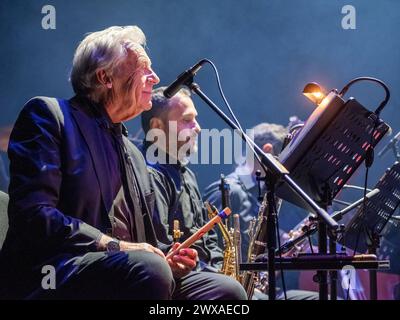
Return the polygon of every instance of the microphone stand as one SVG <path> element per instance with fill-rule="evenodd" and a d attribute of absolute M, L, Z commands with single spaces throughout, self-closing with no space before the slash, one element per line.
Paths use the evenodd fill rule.
<path fill-rule="evenodd" d="M 204 94 L 197 83 L 193 82 L 193 75 L 183 84 L 189 87 L 195 93 L 219 115 L 226 123 L 229 126 L 239 134 L 244 141 L 252 147 L 254 153 L 260 157 L 262 164 L 269 170 L 265 170 L 267 175 L 268 188 L 269 192 L 267 196 L 268 202 L 268 212 L 267 223 L 268 237 L 267 241 L 268 263 L 269 285 L 268 294 L 270 300 L 276 300 L 275 258 L 276 244 L 276 239 L 275 235 L 276 225 L 275 198 L 274 193 L 276 182 L 281 179 L 299 196 L 303 199 L 326 224 L 335 236 L 341 229 L 335 220 L 332 219 L 327 212 L 318 206 L 291 178 L 287 169 L 277 160 L 270 154 L 263 153 L 263 150 L 256 145 L 253 140 L 248 137 L 218 106 L 213 103 L 213 101 Z"/>

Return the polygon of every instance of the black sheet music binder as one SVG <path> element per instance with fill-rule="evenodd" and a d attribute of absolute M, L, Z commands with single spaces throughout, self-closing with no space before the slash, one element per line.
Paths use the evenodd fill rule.
<path fill-rule="evenodd" d="M 366 252 L 371 241 L 373 234 L 380 235 L 382 234 L 391 217 L 400 204 L 400 163 L 396 162 L 392 167 L 388 169 L 380 179 L 375 187 L 379 189 L 380 191 L 378 195 L 366 201 L 365 212 L 362 204 L 359 208 L 345 228 L 343 235 L 337 240 L 347 247 L 354 250 L 357 249 L 357 252 Z"/>
<path fill-rule="evenodd" d="M 314 111 L 307 121 L 302 129 L 292 140 L 279 156 L 279 160 L 289 171 L 294 181 L 321 206 L 326 206 L 326 198 L 333 199 L 359 166 L 364 161 L 367 149 L 376 145 L 388 131 L 389 126 L 381 120 L 376 118 L 375 114 L 364 107 L 353 98 L 345 102 L 337 93 L 331 92 Z M 284 183 L 277 185 L 276 192 L 277 196 L 310 211 L 310 207 L 290 190 Z"/>

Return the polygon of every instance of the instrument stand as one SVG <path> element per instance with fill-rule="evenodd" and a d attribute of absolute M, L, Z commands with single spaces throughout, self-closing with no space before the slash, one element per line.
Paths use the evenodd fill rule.
<path fill-rule="evenodd" d="M 389 126 L 380 119 L 378 115 L 368 110 L 353 98 L 345 101 L 336 92 L 331 92 L 315 110 L 306 122 L 301 131 L 296 134 L 280 155 L 279 159 L 290 171 L 297 183 L 326 211 L 339 192 L 365 159 L 366 164 L 371 162 L 369 155 L 388 130 Z M 330 283 L 328 283 L 328 273 L 325 268 L 321 270 L 317 269 L 317 274 L 314 278 L 319 284 L 320 300 L 328 300 L 329 284 L 331 300 L 337 300 L 337 270 L 329 270 Z M 279 183 L 276 188 L 278 197 L 297 205 L 309 211 L 307 205 L 293 194 L 285 185 Z M 328 231 L 323 222 L 319 218 L 318 223 L 318 243 L 319 251 L 317 256 L 328 254 Z M 336 234 L 329 234 L 329 253 L 332 257 L 336 255 Z"/>
<path fill-rule="evenodd" d="M 266 241 L 267 245 L 267 254 L 268 258 L 267 262 L 268 266 L 268 294 L 269 300 L 276 300 L 276 279 L 275 275 L 276 265 L 276 254 L 277 244 L 276 235 L 279 234 L 279 230 L 277 230 L 277 217 L 278 215 L 276 206 L 275 195 L 275 191 L 276 179 L 270 174 L 263 177 L 261 176 L 261 172 L 257 169 L 256 177 L 258 188 L 259 197 L 258 198 L 260 202 L 263 198 L 261 195 L 261 181 L 265 181 L 264 182 L 266 186 L 267 198 L 267 206 L 268 210 L 267 215 L 267 237 Z"/>
<path fill-rule="evenodd" d="M 330 291 L 330 300 L 337 300 L 337 288 L 338 272 L 335 270 L 331 270 L 333 271 L 329 271 Z M 337 243 L 335 239 L 331 238 L 329 238 L 329 250 L 330 254 L 335 254 L 337 253 L 336 248 Z"/>
<path fill-rule="evenodd" d="M 310 237 L 318 231 L 318 228 L 315 223 L 308 226 L 304 233 L 296 238 L 287 242 L 281 246 L 277 252 L 277 254 L 283 254 L 289 251 L 297 244 L 305 239 Z M 350 212 L 364 202 L 364 198 L 361 198 L 342 210 L 332 214 L 332 218 L 336 221 L 340 221 L 344 216 L 346 214 Z M 336 270 L 330 270 L 329 272 L 331 279 L 331 300 L 337 299 L 337 274 Z M 376 273 L 372 272 L 370 274 L 370 296 L 372 297 L 376 296 L 376 292 L 375 288 L 377 288 Z M 379 239 L 376 235 L 369 238 L 376 240 L 369 244 L 369 253 L 376 256 L 376 252 L 379 247 Z M 329 247 L 330 253 L 334 253 L 336 250 L 336 242 L 334 238 L 330 237 L 329 240 Z M 366 195 L 366 199 L 370 200 L 375 197 L 381 192 L 376 188 Z M 389 261 L 377 261 L 377 263 L 381 269 L 389 269 Z M 319 274 L 314 276 L 314 281 L 319 283 Z M 334 255 L 343 258 L 348 257 L 340 253 Z M 262 256 L 256 258 L 256 261 L 264 260 Z M 372 267 L 373 268 L 367 268 L 371 271 L 375 271 L 377 269 Z M 313 254 L 309 254 L 308 257 L 312 258 Z M 318 258 L 317 254 L 313 255 Z M 320 265 L 324 267 L 324 264 Z"/>
<path fill-rule="evenodd" d="M 370 300 L 377 300 L 378 296 L 377 295 L 377 270 L 369 270 L 369 274 L 370 294 Z M 380 235 L 375 232 L 371 235 L 371 241 L 368 245 L 368 253 L 376 255 L 377 254 L 377 250 L 380 246 Z"/>
<path fill-rule="evenodd" d="M 267 228 L 267 242 L 268 264 L 268 282 L 269 280 L 268 295 L 270 300 L 276 300 L 276 287 L 275 264 L 275 255 L 277 244 L 276 237 L 279 232 L 277 234 L 277 225 L 276 221 L 277 217 L 275 197 L 275 184 L 276 180 L 272 176 L 271 178 L 266 180 L 267 184 L 267 201 L 268 205 Z"/>
<path fill-rule="evenodd" d="M 328 280 L 328 272 L 326 271 L 318 270 L 315 279 L 319 284 L 319 300 L 329 300 L 329 289 L 328 285 L 330 284 L 330 296 L 331 300 L 337 300 L 337 271 L 335 270 L 329 271 L 329 283 Z M 329 234 L 327 229 L 325 223 L 319 219 L 318 222 L 318 254 L 323 255 L 328 253 L 327 239 L 329 239 L 329 255 L 336 255 L 336 239 L 335 235 Z M 325 184 L 324 191 L 324 205 L 322 206 L 325 210 L 332 205 L 332 193 L 329 187 L 329 184 Z"/>
<path fill-rule="evenodd" d="M 275 198 L 275 187 L 278 181 L 287 185 L 297 197 L 307 204 L 311 211 L 316 213 L 320 217 L 321 217 L 333 232 L 340 232 L 340 226 L 330 217 L 328 213 L 324 210 L 301 188 L 297 184 L 289 175 L 289 171 L 271 154 L 267 154 L 259 147 L 228 117 L 202 92 L 199 85 L 193 82 L 193 77 L 189 77 L 184 83 L 191 91 L 195 93 L 208 105 L 234 130 L 239 134 L 244 141 L 249 145 L 257 158 L 259 159 L 268 175 L 268 191 L 269 211 L 268 213 L 269 217 L 267 224 L 267 229 L 271 231 L 268 236 L 269 240 L 267 244 L 268 252 L 271 258 L 268 264 L 268 269 L 270 281 L 269 286 L 270 300 L 276 300 L 275 263 L 276 239 L 275 234 L 276 225 Z"/>
<path fill-rule="evenodd" d="M 339 239 L 339 242 L 347 247 L 352 249 L 356 252 L 366 252 L 377 255 L 377 251 L 380 246 L 380 239 L 385 227 L 394 213 L 400 205 L 400 163 L 396 161 L 391 168 L 387 169 L 374 188 L 379 190 L 378 196 L 366 200 L 364 204 L 356 212 L 346 227 L 344 232 Z M 377 274 L 376 270 L 371 270 L 369 274 L 370 276 L 370 300 L 377 300 Z"/>

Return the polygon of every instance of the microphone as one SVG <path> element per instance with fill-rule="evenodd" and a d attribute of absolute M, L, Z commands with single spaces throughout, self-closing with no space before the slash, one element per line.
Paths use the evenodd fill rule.
<path fill-rule="evenodd" d="M 389 142 L 378 154 L 378 157 L 382 157 L 387 151 L 391 149 L 399 142 L 400 138 L 400 132 L 398 132 Z"/>
<path fill-rule="evenodd" d="M 203 59 L 197 63 L 189 69 L 180 74 L 175 81 L 170 84 L 165 90 L 163 95 L 167 98 L 171 98 L 180 90 L 182 86 L 186 84 L 187 81 L 195 75 L 206 61 L 207 60 Z"/>

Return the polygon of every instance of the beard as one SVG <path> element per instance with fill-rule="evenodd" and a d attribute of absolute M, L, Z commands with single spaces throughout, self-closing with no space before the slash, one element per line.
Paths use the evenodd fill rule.
<path fill-rule="evenodd" d="M 198 149 L 198 134 L 194 132 L 190 134 L 190 136 L 186 138 L 186 142 L 181 145 L 178 150 L 178 160 L 184 165 L 188 163 L 191 155 L 197 153 Z"/>

